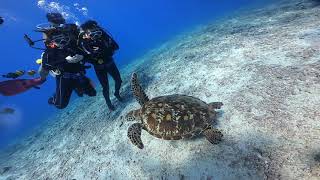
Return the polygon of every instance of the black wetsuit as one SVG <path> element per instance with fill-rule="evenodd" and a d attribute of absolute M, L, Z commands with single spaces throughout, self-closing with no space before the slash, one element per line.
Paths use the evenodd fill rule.
<path fill-rule="evenodd" d="M 103 88 L 103 94 L 106 102 L 108 106 L 111 110 L 114 109 L 109 96 L 109 91 L 108 74 L 111 75 L 115 82 L 115 91 L 114 95 L 115 95 L 117 99 L 121 101 L 121 98 L 119 93 L 122 81 L 119 70 L 114 62 L 113 57 L 114 51 L 119 49 L 118 44 L 106 33 L 101 29 L 102 33 L 102 37 L 96 40 L 82 38 L 84 34 L 80 34 L 79 42 L 79 46 L 87 53 L 86 60 L 93 65 L 98 79 L 101 84 Z"/>
<path fill-rule="evenodd" d="M 57 70 L 61 72 L 61 74 L 56 76 L 56 89 L 55 93 L 53 97 L 49 99 L 49 103 L 54 105 L 58 108 L 61 109 L 65 108 L 68 104 L 73 90 L 77 89 L 81 89 L 83 93 L 89 96 L 96 96 L 96 91 L 91 84 L 89 79 L 85 75 L 85 69 L 84 65 L 80 62 L 76 63 L 68 63 L 65 58 L 68 56 L 73 56 L 76 54 L 81 54 L 82 50 L 80 52 L 76 45 L 72 46 L 66 47 L 62 49 L 54 48 L 47 48 L 44 53 L 42 57 L 42 68 L 49 70 Z"/>

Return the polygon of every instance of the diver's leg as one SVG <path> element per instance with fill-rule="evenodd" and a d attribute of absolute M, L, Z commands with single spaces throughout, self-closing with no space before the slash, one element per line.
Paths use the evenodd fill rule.
<path fill-rule="evenodd" d="M 110 110 L 114 110 L 116 108 L 112 105 L 109 95 L 109 88 L 108 77 L 106 71 L 104 69 L 96 68 L 95 66 L 95 71 L 98 79 L 103 89 L 103 95 L 105 99 L 107 105 Z"/>
<path fill-rule="evenodd" d="M 50 105 L 54 105 L 55 99 L 56 98 L 56 94 L 54 92 L 53 96 L 51 96 L 48 100 L 48 104 Z"/>
<path fill-rule="evenodd" d="M 77 97 L 83 97 L 84 92 L 85 93 L 83 89 L 84 88 L 78 87 L 74 89 L 75 93 L 79 96 Z"/>
<path fill-rule="evenodd" d="M 56 79 L 56 88 L 55 92 L 48 100 L 48 104 L 53 105 L 55 105 L 57 100 L 57 92 L 61 92 L 59 91 L 61 84 L 61 78 L 62 77 L 58 76 L 54 79 Z M 60 99 L 60 94 L 59 97 Z M 60 100 L 59 98 L 58 100 Z"/>
<path fill-rule="evenodd" d="M 59 76 L 57 77 L 56 78 L 56 91 L 53 102 L 55 106 L 59 109 L 64 109 L 68 105 L 72 92 L 73 88 L 72 87 L 74 83 L 71 79 L 67 79 L 60 76 Z"/>
<path fill-rule="evenodd" d="M 86 94 L 91 97 L 94 96 L 96 96 L 96 91 L 92 84 L 91 83 L 90 79 L 88 77 L 84 76 L 83 76 L 79 84 L 79 85 L 78 89 L 82 89 L 84 94 Z"/>
<path fill-rule="evenodd" d="M 115 82 L 115 92 L 114 94 L 116 98 L 120 101 L 122 101 L 122 98 L 120 96 L 120 90 L 122 81 L 119 70 L 118 69 L 115 63 L 114 62 L 108 66 L 108 71 L 114 80 Z"/>
<path fill-rule="evenodd" d="M 84 92 L 80 89 L 77 88 L 75 89 L 74 90 L 78 96 L 79 97 L 83 97 Z"/>

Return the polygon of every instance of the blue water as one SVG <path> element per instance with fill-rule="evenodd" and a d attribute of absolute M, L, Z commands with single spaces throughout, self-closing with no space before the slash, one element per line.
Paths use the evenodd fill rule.
<path fill-rule="evenodd" d="M 117 64 L 122 67 L 148 51 L 156 47 L 169 40 L 180 33 L 191 30 L 195 27 L 215 20 L 215 19 L 229 14 L 240 8 L 251 6 L 260 6 L 271 1 L 263 0 L 239 0 L 235 1 L 231 0 L 218 1 L 210 0 L 186 0 L 182 1 L 166 0 L 142 0 L 138 1 L 126 0 L 118 0 L 96 1 L 88 0 L 66 1 L 55 1 L 70 13 L 76 16 L 67 20 L 70 22 L 78 21 L 82 22 L 88 19 L 95 19 L 112 34 L 120 46 L 120 51 L 117 52 L 116 59 Z M 35 26 L 40 23 L 46 22 L 45 15 L 46 11 L 37 5 L 37 1 L 1 0 L 0 15 L 5 17 L 5 23 L 0 26 L 1 40 L 0 44 L 1 60 L 0 73 L 2 74 L 20 69 L 39 69 L 34 61 L 40 57 L 41 51 L 35 50 L 28 47 L 23 38 L 23 34 L 26 33 L 35 38 L 41 38 L 40 34 L 32 32 Z M 47 104 L 47 99 L 54 92 L 55 86 L 54 80 L 51 77 L 41 88 L 41 90 L 31 90 L 23 94 L 11 97 L 0 97 L 0 107 L 12 107 L 16 109 L 16 115 L 0 116 L 0 121 L 12 122 L 1 126 L 0 128 L 0 147 L 3 147 L 18 137 L 23 137 L 31 131 L 36 126 L 46 119 L 59 111 Z M 73 3 L 78 3 L 80 8 L 85 7 L 88 9 L 88 15 L 85 15 L 76 9 Z M 98 83 L 94 75 L 90 72 L 90 76 Z M 0 77 L 0 81 L 5 80 Z M 52 1 L 46 1 L 47 4 Z"/>

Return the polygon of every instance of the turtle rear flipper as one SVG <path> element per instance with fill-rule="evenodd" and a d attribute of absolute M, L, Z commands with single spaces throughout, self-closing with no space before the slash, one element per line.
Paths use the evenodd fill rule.
<path fill-rule="evenodd" d="M 136 124 L 133 124 L 129 127 L 127 137 L 128 135 L 128 137 L 134 145 L 138 147 L 139 149 L 143 149 L 144 147 L 143 142 L 142 144 L 141 136 L 142 124 L 138 123 L 134 123 Z"/>
<path fill-rule="evenodd" d="M 217 144 L 222 140 L 223 134 L 218 130 L 211 127 L 207 129 L 206 129 L 203 134 L 204 134 L 204 135 L 209 142 L 213 144 Z"/>
<path fill-rule="evenodd" d="M 140 105 L 143 106 L 143 104 L 145 104 L 148 100 L 149 102 L 149 99 L 143 90 L 139 83 L 138 78 L 136 73 L 133 73 L 131 77 L 131 86 L 133 94 Z"/>
<path fill-rule="evenodd" d="M 212 110 L 217 109 L 222 109 L 220 108 L 224 105 L 223 104 L 222 102 L 211 102 L 213 103 L 209 103 L 209 105 L 210 109 L 214 109 Z"/>

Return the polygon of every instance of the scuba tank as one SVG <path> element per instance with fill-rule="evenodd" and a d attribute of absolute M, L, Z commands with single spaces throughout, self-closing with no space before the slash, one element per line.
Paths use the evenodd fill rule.
<path fill-rule="evenodd" d="M 55 50 L 53 49 L 62 50 L 67 54 L 72 56 L 76 54 L 78 50 L 77 45 L 78 36 L 79 32 L 77 25 L 73 24 L 65 24 L 65 20 L 60 13 L 47 13 L 46 17 L 49 23 L 40 24 L 36 26 L 35 32 L 39 32 L 43 34 L 43 38 L 38 40 L 33 41 L 26 33 L 24 37 L 29 46 L 35 49 L 47 51 Z M 58 69 L 60 68 L 55 66 L 59 64 L 66 62 L 64 58 L 57 58 L 57 61 L 53 62 L 50 62 L 50 66 L 54 69 Z M 36 43 L 41 41 L 44 43 L 45 47 L 44 48 L 36 47 Z M 61 74 L 58 72 L 54 72 L 51 74 L 56 75 Z M 38 64 L 42 64 L 41 60 Z"/>
<path fill-rule="evenodd" d="M 64 49 L 68 47 L 68 46 L 72 47 L 77 45 L 78 36 L 79 32 L 77 25 L 73 24 L 66 24 L 66 22 L 61 13 L 47 13 L 46 16 L 49 23 L 38 24 L 36 27 L 35 32 L 39 32 L 44 34 L 44 38 L 37 40 L 33 41 L 26 33 L 24 36 L 24 38 L 30 47 L 35 49 L 42 50 L 46 50 L 46 48 L 53 48 Z M 45 48 L 43 48 L 35 47 L 36 43 L 41 41 L 42 41 L 44 42 Z"/>

